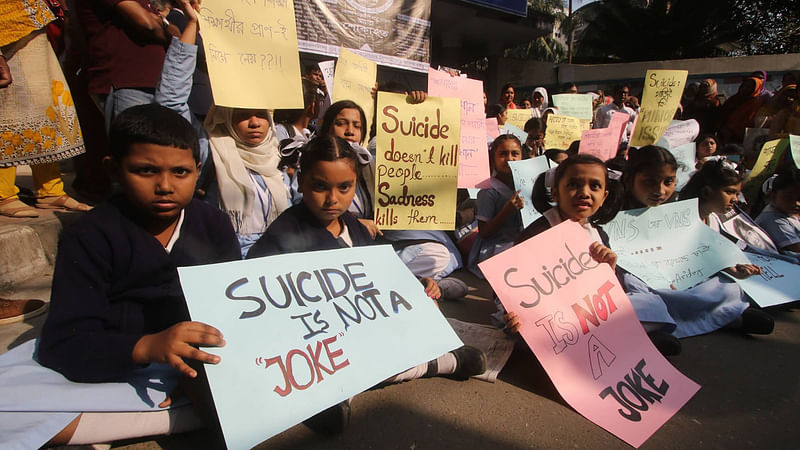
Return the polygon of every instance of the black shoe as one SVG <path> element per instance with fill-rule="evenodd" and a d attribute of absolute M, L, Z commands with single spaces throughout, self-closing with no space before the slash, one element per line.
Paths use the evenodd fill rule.
<path fill-rule="evenodd" d="M 763 311 L 751 307 L 745 310 L 741 315 L 742 323 L 740 327 L 740 331 L 750 334 L 761 334 L 765 335 L 773 333 L 774 327 L 774 320 L 770 315 Z"/>
<path fill-rule="evenodd" d="M 486 371 L 487 365 L 487 360 L 485 355 L 480 349 L 466 345 L 450 352 L 455 356 L 457 363 L 454 373 L 450 375 L 451 379 L 466 380 L 473 376 L 482 374 Z"/>
<path fill-rule="evenodd" d="M 319 434 L 325 434 L 329 435 L 340 434 L 346 428 L 350 421 L 351 411 L 348 399 L 331 407 L 319 413 L 304 421 L 303 423 L 315 432 Z"/>
<path fill-rule="evenodd" d="M 648 333 L 648 336 L 654 345 L 660 352 L 663 356 L 673 356 L 681 354 L 682 347 L 681 342 L 673 335 L 662 330 L 656 330 Z"/>

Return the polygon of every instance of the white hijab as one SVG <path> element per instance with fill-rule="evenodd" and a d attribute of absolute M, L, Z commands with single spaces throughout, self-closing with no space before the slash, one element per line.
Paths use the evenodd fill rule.
<path fill-rule="evenodd" d="M 204 125 L 209 137 L 209 145 L 215 166 L 216 175 L 219 188 L 221 207 L 229 216 L 237 234 L 250 234 L 263 233 L 271 222 L 289 206 L 287 190 L 278 167 L 280 156 L 279 148 L 272 117 L 268 115 L 270 126 L 267 135 L 263 141 L 256 145 L 251 145 L 242 140 L 235 131 L 232 121 L 234 109 L 226 107 L 212 106 L 206 118 Z M 249 171 L 261 176 L 270 194 L 271 202 L 267 218 L 262 214 L 253 214 L 258 210 L 256 202 L 259 188 L 251 178 Z"/>

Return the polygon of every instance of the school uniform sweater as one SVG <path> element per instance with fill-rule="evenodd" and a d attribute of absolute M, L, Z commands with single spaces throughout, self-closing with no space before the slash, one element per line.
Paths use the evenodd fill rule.
<path fill-rule="evenodd" d="M 71 380 L 81 382 L 101 382 L 121 380 L 138 366 L 132 360 L 133 347 L 143 335 L 159 332 L 181 321 L 190 320 L 178 276 L 177 267 L 231 261 L 241 258 L 239 246 L 228 217 L 222 211 L 194 199 L 185 209 L 178 237 L 169 253 L 153 236 L 134 222 L 130 215 L 133 209 L 124 198 L 117 196 L 89 212 L 64 231 L 60 239 L 52 286 L 50 311 L 42 331 L 37 358 L 41 364 L 59 372 Z"/>
<path fill-rule="evenodd" d="M 317 219 L 302 202 L 284 211 L 268 228 L 264 234 L 251 248 L 247 256 L 248 259 L 279 254 L 310 251 L 337 249 L 347 247 L 342 240 L 334 237 Z M 350 212 L 346 212 L 339 217 L 346 226 L 352 240 L 352 247 L 371 245 L 373 242 L 367 229 Z"/>

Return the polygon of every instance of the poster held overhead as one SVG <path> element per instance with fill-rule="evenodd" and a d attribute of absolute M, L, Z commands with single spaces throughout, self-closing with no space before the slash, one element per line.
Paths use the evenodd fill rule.
<path fill-rule="evenodd" d="M 631 140 L 631 146 L 640 147 L 658 142 L 671 122 L 676 112 L 682 96 L 688 74 L 687 70 L 647 70 L 644 82 L 644 90 L 641 103 L 641 110 L 638 116 L 638 121 Z"/>
<path fill-rule="evenodd" d="M 366 116 L 367 123 L 362 125 L 362 133 L 368 134 L 374 116 L 374 100 L 372 96 L 372 91 L 375 87 L 377 76 L 377 66 L 375 62 L 361 56 L 347 49 L 342 48 L 335 66 L 334 83 L 332 94 L 332 102 L 343 100 L 350 100 L 355 102 L 363 109 Z"/>
<path fill-rule="evenodd" d="M 262 109 L 284 109 L 303 108 L 301 76 L 293 2 L 230 2 L 219 0 L 205 0 L 200 8 L 201 24 L 207 62 L 215 104 L 228 107 Z"/>

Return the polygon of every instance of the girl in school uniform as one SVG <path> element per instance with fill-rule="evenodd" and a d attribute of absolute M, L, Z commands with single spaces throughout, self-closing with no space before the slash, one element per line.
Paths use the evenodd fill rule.
<path fill-rule="evenodd" d="M 300 164 L 300 187 L 303 194 L 302 202 L 290 208 L 274 221 L 267 231 L 251 249 L 248 258 L 295 252 L 315 251 L 369 245 L 373 242 L 369 232 L 348 210 L 353 198 L 359 175 L 358 169 L 359 159 L 352 147 L 343 139 L 333 136 L 321 136 L 311 140 L 301 153 Z M 389 379 L 388 383 L 400 382 L 427 376 L 447 376 L 464 380 L 486 370 L 486 360 L 483 352 L 473 347 L 464 346 L 427 363 L 419 365 Z M 339 433 L 349 423 L 350 411 L 349 400 L 329 408 L 306 422 L 311 428 L 324 433 Z M 419 279 L 426 288 L 426 293 L 434 300 L 440 297 L 439 288 L 431 278 Z"/>
<path fill-rule="evenodd" d="M 766 231 L 780 252 L 788 255 L 800 256 L 800 220 L 797 216 L 800 212 L 800 182 L 796 173 L 788 172 L 783 172 L 765 181 L 763 190 L 766 191 L 768 204 L 756 219 L 756 223 Z"/>

